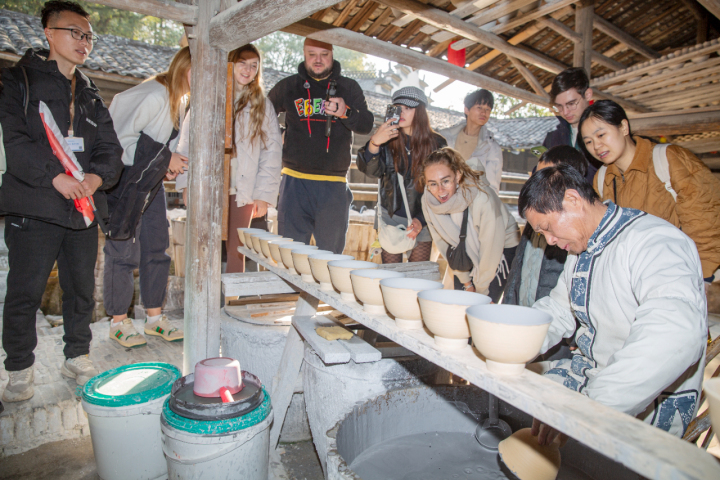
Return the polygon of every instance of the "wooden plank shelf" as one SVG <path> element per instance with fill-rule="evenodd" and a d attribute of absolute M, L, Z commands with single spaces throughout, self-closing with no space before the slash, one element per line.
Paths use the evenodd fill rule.
<path fill-rule="evenodd" d="M 661 480 L 693 479 L 704 480 L 720 477 L 720 464 L 714 457 L 692 444 L 681 440 L 630 416 L 607 407 L 529 370 L 518 376 L 501 376 L 488 371 L 484 360 L 473 347 L 451 352 L 441 351 L 435 347 L 433 338 L 423 330 L 399 330 L 390 316 L 367 314 L 360 304 L 344 302 L 338 293 L 321 291 L 318 284 L 312 284 L 302 281 L 299 275 L 291 275 L 288 270 L 271 265 L 249 249 L 240 246 L 239 251 L 292 285 L 396 343 L 489 392 L 647 478 Z"/>

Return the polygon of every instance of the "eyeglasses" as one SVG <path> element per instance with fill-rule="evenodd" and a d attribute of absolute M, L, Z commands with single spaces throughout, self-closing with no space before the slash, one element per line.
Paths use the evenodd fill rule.
<path fill-rule="evenodd" d="M 445 190 L 449 189 L 454 183 L 453 179 L 448 178 L 443 180 L 439 183 L 434 182 L 426 184 L 429 191 L 436 191 L 440 186 Z"/>
<path fill-rule="evenodd" d="M 552 108 L 555 112 L 560 113 L 561 113 L 566 109 L 569 111 L 573 111 L 577 109 L 578 106 L 581 99 L 577 99 L 563 105 L 559 104 L 554 104 Z"/>
<path fill-rule="evenodd" d="M 50 29 L 70 31 L 72 38 L 78 41 L 83 41 L 81 40 L 86 39 L 88 43 L 93 44 L 97 43 L 100 37 L 91 33 L 85 33 L 80 30 L 70 28 L 50 27 Z"/>

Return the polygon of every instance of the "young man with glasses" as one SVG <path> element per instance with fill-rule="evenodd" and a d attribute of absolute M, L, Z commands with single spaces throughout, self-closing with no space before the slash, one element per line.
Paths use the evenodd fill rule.
<path fill-rule="evenodd" d="M 2 344 L 7 356 L 4 363 L 10 379 L 2 397 L 4 401 L 22 401 L 33 397 L 34 350 L 37 345 L 35 319 L 50 272 L 57 260 L 60 285 L 63 292 L 62 304 L 64 325 L 65 357 L 61 372 L 81 385 L 98 373 L 87 356 L 92 336 L 89 325 L 94 307 L 94 274 L 98 245 L 97 220 L 107 218 L 107 204 L 104 191 L 115 185 L 122 171 L 122 149 L 116 135 L 111 118 L 94 84 L 76 68 L 86 61 L 97 38 L 92 32 L 88 13 L 74 1 L 48 1 L 42 11 L 42 22 L 50 50 L 28 50 L 15 67 L 3 69 L 1 73 L 3 87 L 0 93 L 0 122 L 4 135 L 7 166 L 0 189 L 0 210 L 6 214 L 5 240 L 9 251 L 9 270 L 3 316 Z M 44 125 L 49 119 L 40 117 L 40 101 L 46 105 L 85 174 L 81 181 L 68 174 L 52 148 Z M 91 196 L 97 210 L 89 227 L 73 202 Z"/>
<path fill-rule="evenodd" d="M 548 150 L 553 147 L 561 145 L 569 145 L 580 151 L 580 147 L 577 143 L 579 121 L 584 111 L 593 101 L 593 92 L 589 85 L 589 79 L 583 68 L 576 67 L 565 70 L 556 76 L 552 84 L 550 95 L 554 111 L 560 123 L 555 130 L 548 132 L 543 143 Z M 591 182 L 600 164 L 593 159 L 587 159 L 590 163 L 587 174 L 587 178 Z"/>

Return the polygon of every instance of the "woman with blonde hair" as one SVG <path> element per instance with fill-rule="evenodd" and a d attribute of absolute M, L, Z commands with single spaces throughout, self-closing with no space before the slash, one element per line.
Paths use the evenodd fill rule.
<path fill-rule="evenodd" d="M 502 295 L 503 283 L 519 242 L 519 231 L 517 223 L 488 182 L 483 172 L 478 172 L 469 167 L 459 152 L 446 146 L 431 154 L 421 162 L 419 182 L 425 190 L 422 200 L 422 208 L 429 231 L 439 251 L 448 261 L 448 265 L 455 273 L 455 288 L 488 295 L 497 303 Z"/>
<path fill-rule="evenodd" d="M 134 293 L 133 269 L 139 268 L 141 298 L 147 314 L 144 330 L 145 334 L 158 336 L 167 341 L 179 341 L 183 339 L 183 332 L 173 327 L 161 311 L 165 298 L 171 258 L 165 252 L 169 245 L 169 237 L 164 189 L 161 185 L 158 191 L 144 211 L 135 231 L 134 238 L 126 240 L 107 240 L 104 249 L 105 257 L 104 280 L 104 305 L 107 312 L 112 318 L 109 335 L 124 347 L 139 347 L 147 344 L 144 336 L 138 333 L 127 315 Z M 131 168 L 136 159 L 135 150 L 142 133 L 159 144 L 167 145 L 171 152 L 175 151 L 190 89 L 191 61 L 189 47 L 183 47 L 174 57 L 167 71 L 115 96 L 109 108 L 118 138 L 124 150 L 122 159 L 126 169 Z M 167 179 L 171 179 L 187 169 L 187 158 L 174 152 L 169 163 Z"/>
<path fill-rule="evenodd" d="M 233 141 L 233 156 L 231 160 L 230 195 L 228 224 L 229 228 L 227 247 L 227 273 L 244 271 L 244 257 L 236 249 L 240 245 L 237 229 L 248 227 L 253 219 L 265 216 L 269 206 L 276 206 L 278 197 L 282 164 L 282 139 L 276 114 L 272 103 L 267 99 L 264 91 L 261 66 L 262 62 L 259 50 L 253 44 L 247 44 L 229 53 L 229 61 L 233 63 L 234 86 Z"/>

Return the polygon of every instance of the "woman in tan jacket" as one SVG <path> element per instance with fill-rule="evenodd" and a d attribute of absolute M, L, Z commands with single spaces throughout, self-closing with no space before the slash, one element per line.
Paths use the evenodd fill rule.
<path fill-rule="evenodd" d="M 656 153 L 660 165 L 667 164 L 672 193 L 658 175 L 653 160 L 654 143 L 649 140 L 632 135 L 627 115 L 617 103 L 609 100 L 601 100 L 588 107 L 583 114 L 579 123 L 580 145 L 585 149 L 585 153 L 601 161 L 607 167 L 596 174 L 593 184 L 603 201 L 610 200 L 622 207 L 635 208 L 664 219 L 679 228 L 695 242 L 700 257 L 705 280 L 711 282 L 714 273 L 720 265 L 720 182 L 703 162 L 687 149 L 671 144 L 665 150 L 664 156 L 659 148 Z"/>

